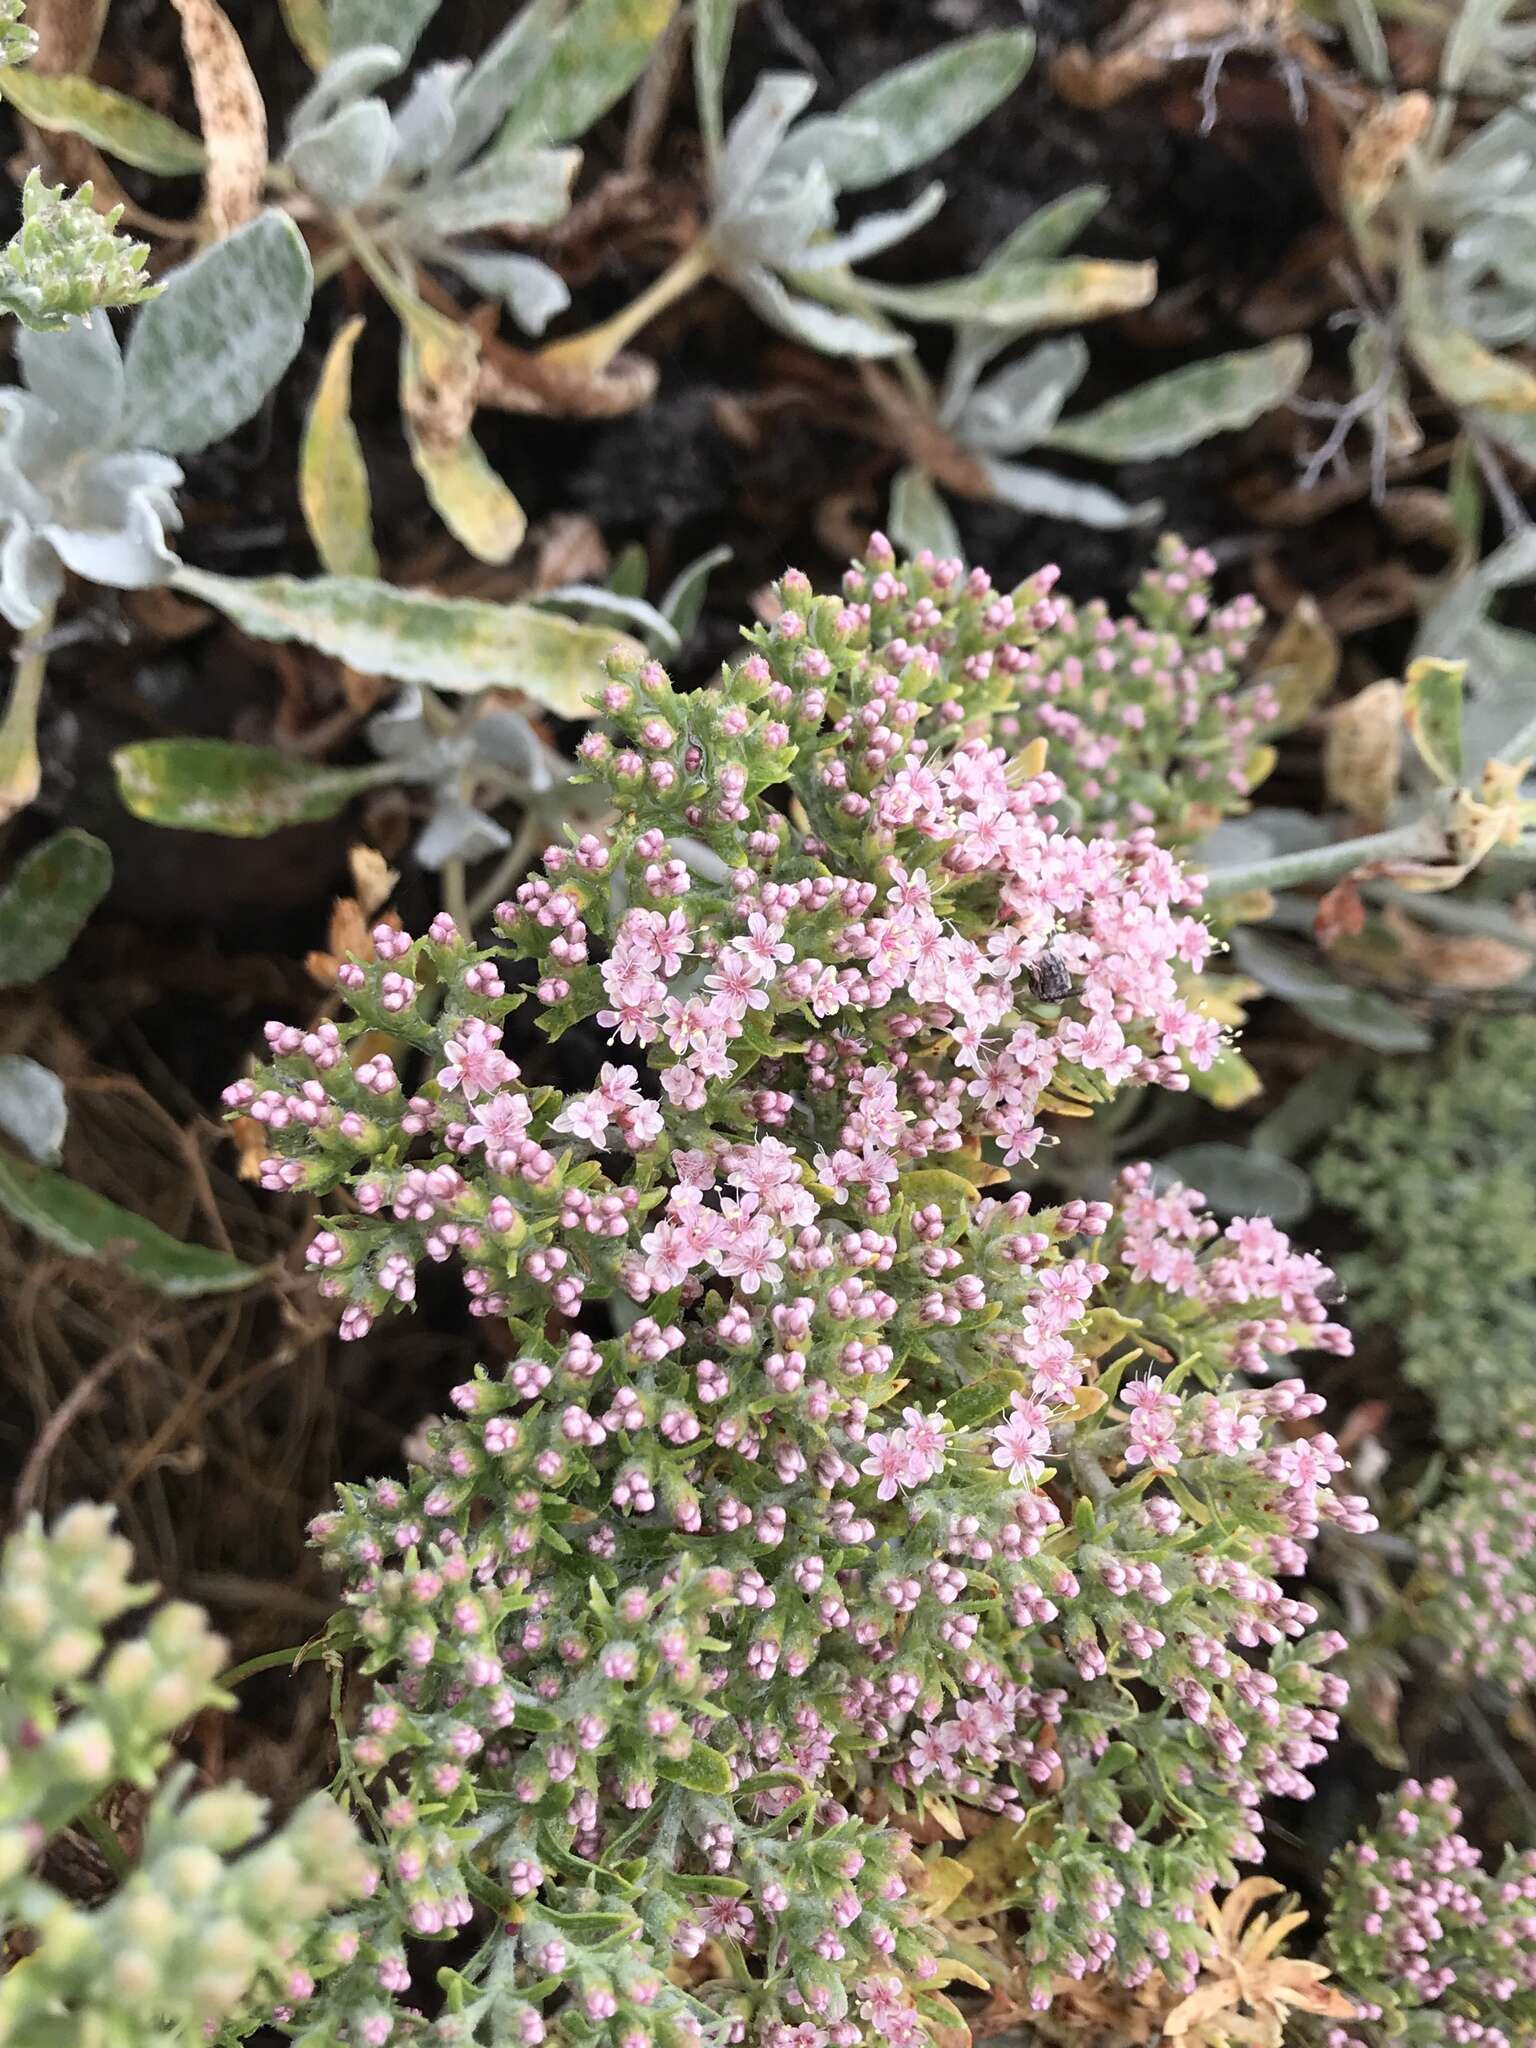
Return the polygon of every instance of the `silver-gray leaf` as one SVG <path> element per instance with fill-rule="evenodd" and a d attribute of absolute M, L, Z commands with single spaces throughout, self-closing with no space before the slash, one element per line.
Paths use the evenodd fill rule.
<path fill-rule="evenodd" d="M 511 844 L 510 834 L 490 816 L 456 796 L 446 796 L 437 803 L 414 848 L 416 856 L 425 867 L 436 870 L 453 860 L 471 862 L 505 849 Z"/>
<path fill-rule="evenodd" d="M 1011 462 L 989 459 L 982 464 L 995 497 L 1030 515 L 1065 520 L 1103 530 L 1117 530 L 1155 519 L 1161 508 L 1155 500 L 1132 505 L 1099 486 L 1060 477 L 1054 473 Z"/>
<path fill-rule="evenodd" d="M 122 357 L 108 314 L 98 311 L 88 325 L 74 320 L 58 332 L 40 333 L 21 327 L 15 343 L 22 376 L 29 389 L 67 421 L 82 445 L 107 446 L 114 438 L 122 411 L 124 388 Z"/>
<path fill-rule="evenodd" d="M 431 188 L 408 207 L 410 230 L 450 235 L 498 227 L 545 227 L 559 220 L 568 209 L 570 188 L 582 158 L 579 149 L 494 151 L 441 187 Z"/>
<path fill-rule="evenodd" d="M 734 283 L 761 318 L 788 337 L 829 355 L 877 359 L 903 353 L 913 346 L 909 337 L 900 331 L 790 293 L 770 271 L 754 267 L 735 276 Z"/>
<path fill-rule="evenodd" d="M 0 1054 L 0 1129 L 34 1160 L 45 1165 L 57 1165 L 68 1123 L 68 1106 L 63 1084 L 52 1070 L 21 1054 Z"/>
<path fill-rule="evenodd" d="M 307 192 L 334 209 L 351 209 L 376 192 L 391 165 L 395 146 L 395 131 L 387 106 L 380 100 L 368 97 L 345 106 L 289 145 L 286 164 Z"/>
<path fill-rule="evenodd" d="M 255 412 L 292 361 L 302 338 L 312 291 L 312 272 L 302 236 L 287 215 L 270 209 L 170 275 L 163 293 L 139 312 L 124 364 L 129 395 L 122 442 L 172 454 L 199 449 L 229 434 Z"/>
<path fill-rule="evenodd" d="M 1029 448 L 1051 431 L 1066 400 L 1080 384 L 1088 368 L 1089 350 L 1082 338 L 1074 335 L 1041 344 L 1020 360 L 1005 367 L 974 392 L 953 423 L 956 436 L 966 448 L 990 454 L 1012 455 Z"/>
<path fill-rule="evenodd" d="M 715 184 L 716 207 L 726 211 L 743 203 L 765 172 L 793 122 L 814 97 L 815 81 L 804 73 L 770 72 L 763 75 L 728 130 Z"/>

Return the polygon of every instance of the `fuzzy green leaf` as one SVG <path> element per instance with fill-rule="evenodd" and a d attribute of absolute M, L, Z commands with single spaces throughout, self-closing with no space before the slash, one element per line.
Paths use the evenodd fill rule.
<path fill-rule="evenodd" d="M 892 481 L 889 516 L 890 531 L 902 549 L 915 553 L 927 547 L 939 559 L 958 558 L 962 552 L 958 531 L 953 518 L 933 479 L 921 468 L 910 465 L 899 471 Z"/>
<path fill-rule="evenodd" d="M 263 837 L 284 827 L 333 817 L 354 795 L 397 777 L 397 766 L 382 761 L 354 767 L 335 767 L 296 758 L 275 747 L 240 744 L 207 737 L 141 741 L 117 749 L 112 758 L 120 796 L 134 816 L 161 826 L 239 837 Z"/>
<path fill-rule="evenodd" d="M 196 175 L 204 169 L 205 151 L 201 140 L 126 96 L 78 75 L 44 75 L 33 70 L 0 70 L 0 93 L 27 119 L 46 131 L 72 133 L 136 168 L 163 175 Z"/>
<path fill-rule="evenodd" d="M 100 1260 L 170 1298 L 189 1298 L 244 1289 L 260 1277 L 255 1269 L 223 1253 L 178 1241 L 150 1222 L 58 1172 L 0 1152 L 0 1207 L 43 1241 L 72 1256 Z"/>
<path fill-rule="evenodd" d="M 450 599 L 423 592 L 405 591 L 357 578 L 233 578 L 185 567 L 175 579 L 178 588 L 217 607 L 254 638 L 298 640 L 347 663 L 358 672 L 425 684 L 454 693 L 474 693 L 492 687 L 516 689 L 564 717 L 586 717 L 589 697 L 603 682 L 602 658 L 616 646 L 634 658 L 645 658 L 639 643 L 609 628 L 587 626 L 534 606 Z"/>
<path fill-rule="evenodd" d="M 0 889 L 0 988 L 39 982 L 66 957 L 76 937 L 111 885 L 112 861 L 106 845 L 88 833 L 72 827 L 57 834 L 30 851 Z"/>
<path fill-rule="evenodd" d="M 1282 339 L 1262 348 L 1234 352 L 1157 377 L 1079 417 L 1058 423 L 1048 436 L 1050 445 L 1104 461 L 1144 461 L 1182 452 L 1218 433 L 1245 427 L 1292 396 L 1308 366 L 1311 351 L 1303 339 Z"/>
<path fill-rule="evenodd" d="M 949 42 L 934 53 L 899 67 L 854 94 L 837 113 L 806 120 L 779 152 L 774 168 L 802 170 L 819 161 L 836 189 L 854 191 L 880 184 L 932 159 L 976 125 L 1006 99 L 1029 68 L 1035 39 L 1027 29 L 988 33 Z"/>
<path fill-rule="evenodd" d="M 585 0 L 547 42 L 542 65 L 525 84 L 498 138 L 498 147 L 534 142 L 553 144 L 580 137 L 629 90 L 646 66 L 652 47 L 676 12 L 678 0 Z"/>
<path fill-rule="evenodd" d="M 702 1743 L 695 1741 L 686 1758 L 680 1761 L 664 1760 L 659 1764 L 659 1773 L 662 1777 L 687 1789 L 705 1795 L 723 1797 L 731 1792 L 734 1781 L 732 1771 L 726 1758 Z"/>
<path fill-rule="evenodd" d="M 1156 292 L 1156 266 L 1151 263 L 1124 263 L 1091 259 L 1047 260 L 1024 261 L 972 276 L 922 285 L 902 286 L 862 281 L 861 293 L 876 306 L 913 319 L 940 322 L 972 322 L 1024 332 L 1034 328 L 1097 318 L 1147 305 Z"/>
<path fill-rule="evenodd" d="M 135 323 L 125 362 L 129 414 L 123 431 L 124 442 L 172 454 L 201 449 L 229 434 L 253 414 L 297 353 L 310 305 L 313 275 L 303 238 L 286 214 L 270 209 L 171 274 L 161 295 L 146 307 Z"/>

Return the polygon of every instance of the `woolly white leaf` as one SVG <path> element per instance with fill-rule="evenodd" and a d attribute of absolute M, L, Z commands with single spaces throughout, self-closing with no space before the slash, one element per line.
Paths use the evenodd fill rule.
<path fill-rule="evenodd" d="M 972 395 L 954 423 L 957 437 L 967 448 L 994 454 L 1015 454 L 1039 442 L 1053 428 L 1064 402 L 1079 385 L 1088 368 L 1089 354 L 1087 345 L 1076 335 L 1041 344 L 1019 361 L 1005 367 Z"/>
<path fill-rule="evenodd" d="M 995 497 L 1032 516 L 1062 519 L 1102 530 L 1114 530 L 1144 523 L 1156 517 L 1162 507 L 1154 500 L 1133 506 L 1098 485 L 1062 478 L 1054 473 L 1011 462 L 988 459 L 982 464 Z"/>
<path fill-rule="evenodd" d="M 734 281 L 744 297 L 770 326 L 824 354 L 862 358 L 884 357 L 902 353 L 913 346 L 908 336 L 852 313 L 836 310 L 790 293 L 780 281 L 765 269 L 753 268 L 740 273 Z"/>
<path fill-rule="evenodd" d="M 395 145 L 395 132 L 388 109 L 381 100 L 367 98 L 346 105 L 289 145 L 287 165 L 306 190 L 335 209 L 354 208 L 377 190 L 391 164 Z"/>
<path fill-rule="evenodd" d="M 0 1055 L 0 1129 L 35 1161 L 44 1165 L 57 1165 L 68 1122 L 68 1105 L 63 1084 L 52 1070 L 21 1054 Z"/>
<path fill-rule="evenodd" d="M 935 53 L 897 68 L 853 95 L 838 114 L 810 120 L 786 142 L 781 159 L 797 169 L 819 160 L 839 190 L 858 190 L 881 183 L 930 160 L 982 120 L 1009 95 L 1027 70 L 1034 51 L 1034 36 L 1026 30 L 996 32 L 950 42 Z"/>
<path fill-rule="evenodd" d="M 129 396 L 123 441 L 171 453 L 198 449 L 229 434 L 255 412 L 297 353 L 310 303 L 313 277 L 303 239 L 288 216 L 270 209 L 172 274 L 162 295 L 149 303 L 137 317 L 125 364 Z"/>

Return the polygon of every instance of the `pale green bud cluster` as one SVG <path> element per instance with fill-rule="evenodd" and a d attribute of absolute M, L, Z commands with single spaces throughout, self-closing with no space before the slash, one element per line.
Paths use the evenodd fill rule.
<path fill-rule="evenodd" d="M 47 186 L 36 168 L 29 172 L 22 193 L 22 225 L 0 254 L 0 313 L 11 313 L 34 330 L 48 332 L 63 328 L 70 316 L 87 317 L 103 308 L 131 306 L 156 295 L 161 288 L 143 274 L 149 246 L 116 232 L 122 206 L 104 213 L 96 210 L 89 181 L 69 196 L 61 186 Z M 0 52 L 4 51 L 7 29 L 0 20 Z"/>

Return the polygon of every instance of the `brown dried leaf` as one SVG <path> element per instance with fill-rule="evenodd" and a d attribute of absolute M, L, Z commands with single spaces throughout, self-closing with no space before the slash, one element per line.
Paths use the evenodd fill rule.
<path fill-rule="evenodd" d="M 1358 936 L 1365 926 L 1366 910 L 1354 877 L 1347 876 L 1325 893 L 1318 903 L 1314 919 L 1314 934 L 1320 946 L 1326 951 L 1341 938 Z"/>
<path fill-rule="evenodd" d="M 1382 911 L 1382 921 L 1395 943 L 1396 955 L 1387 973 L 1404 987 L 1475 991 L 1503 988 L 1523 978 L 1536 960 L 1536 952 L 1486 934 L 1450 932 L 1432 929 L 1416 922 L 1401 905 L 1393 904 Z"/>
<path fill-rule="evenodd" d="M 96 55 L 110 0 L 48 0 L 45 5 L 28 9 L 27 20 L 39 39 L 31 64 L 36 71 L 52 75 L 88 73 Z"/>
<path fill-rule="evenodd" d="M 365 917 L 373 917 L 388 900 L 399 878 L 398 871 L 392 869 L 377 850 L 365 845 L 356 845 L 349 851 L 349 864 L 359 905 Z"/>
<path fill-rule="evenodd" d="M 1230 43 L 1234 48 L 1283 33 L 1292 22 L 1292 0 L 1137 0 L 1093 52 L 1078 44 L 1062 51 L 1053 68 L 1052 83 L 1065 99 L 1088 110 L 1101 111 L 1165 75 L 1172 65 L 1196 57 L 1208 56 L 1213 45 Z"/>
<path fill-rule="evenodd" d="M 205 214 L 212 239 L 222 239 L 258 213 L 269 159 L 265 105 L 241 40 L 217 0 L 172 0 L 181 20 L 182 39 L 190 70 L 207 153 L 205 176 Z"/>
<path fill-rule="evenodd" d="M 505 411 L 560 418 L 612 418 L 637 410 L 653 397 L 659 378 L 658 365 L 648 357 L 622 352 L 600 370 L 590 370 L 492 340 L 485 345 L 480 358 L 475 396 L 477 403 Z"/>
<path fill-rule="evenodd" d="M 1379 830 L 1386 821 L 1396 791 L 1403 747 L 1403 708 L 1401 683 L 1383 678 L 1334 708 L 1328 715 L 1323 758 L 1324 781 L 1330 801 L 1346 810 L 1365 831 Z"/>
<path fill-rule="evenodd" d="M 1303 723 L 1326 699 L 1337 679 L 1341 653 L 1339 640 L 1324 619 L 1314 598 L 1305 594 L 1297 600 L 1261 658 L 1254 677 L 1255 686 L 1265 685 L 1278 700 L 1280 710 L 1273 729 L 1284 733 Z"/>
<path fill-rule="evenodd" d="M 610 553 L 595 522 L 587 515 L 571 512 L 554 513 L 535 529 L 530 545 L 532 556 L 530 588 L 537 593 L 575 582 L 602 582 L 610 567 Z"/>
<path fill-rule="evenodd" d="M 1345 212 L 1358 222 L 1368 220 L 1384 201 L 1412 147 L 1421 139 L 1432 117 L 1434 103 L 1427 93 L 1416 91 L 1377 104 L 1353 130 L 1343 156 L 1339 192 Z"/>

